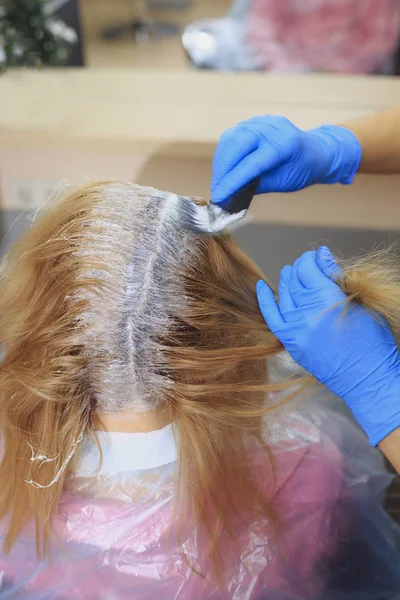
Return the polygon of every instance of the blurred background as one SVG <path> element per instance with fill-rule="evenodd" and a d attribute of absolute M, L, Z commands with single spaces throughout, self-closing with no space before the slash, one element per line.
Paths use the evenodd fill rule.
<path fill-rule="evenodd" d="M 63 180 L 79 182 L 89 179 L 128 179 L 188 195 L 207 196 L 214 145 L 225 128 L 256 114 L 284 114 L 305 129 L 326 122 L 339 123 L 382 107 L 400 103 L 400 0 L 0 0 L 0 222 L 3 253 L 21 233 L 31 217 Z M 245 250 L 257 261 L 271 280 L 276 282 L 281 267 L 307 249 L 323 242 L 344 255 L 398 240 L 400 227 L 399 177 L 359 177 L 353 187 L 317 187 L 294 195 L 260 198 L 254 203 L 252 219 L 236 233 Z M 400 500 L 392 495 L 393 510 Z"/>
<path fill-rule="evenodd" d="M 157 0 L 0 0 L 0 86 L 3 108 L 0 115 L 0 147 L 1 223 L 4 251 L 26 225 L 31 211 L 39 208 L 59 181 L 105 177 L 129 179 L 187 194 L 207 196 L 213 148 L 222 130 L 241 119 L 268 112 L 284 114 L 303 127 L 344 120 L 383 106 L 400 103 L 400 88 L 395 78 L 400 71 L 400 0 Z M 362 178 L 352 190 L 317 188 L 292 197 L 272 197 L 255 202 L 253 221 L 236 233 L 246 250 L 259 262 L 271 279 L 276 282 L 280 267 L 308 247 L 323 242 L 345 254 L 397 239 L 400 219 L 397 203 L 397 178 Z"/>
<path fill-rule="evenodd" d="M 3 107 L 0 117 L 0 177 L 2 208 L 3 251 L 25 227 L 31 211 L 37 209 L 60 180 L 80 181 L 89 178 L 125 178 L 187 194 L 207 195 L 213 149 L 222 130 L 243 118 L 268 112 L 284 114 L 304 127 L 345 120 L 383 106 L 400 103 L 400 88 L 395 79 L 400 70 L 400 8 L 398 0 L 162 0 L 0 0 L 0 89 Z M 271 279 L 276 282 L 280 268 L 309 246 L 324 242 L 345 254 L 397 239 L 400 219 L 397 203 L 397 178 L 362 179 L 350 190 L 317 188 L 293 197 L 272 197 L 255 203 L 253 221 L 236 233 L 246 250 L 259 262 Z"/>

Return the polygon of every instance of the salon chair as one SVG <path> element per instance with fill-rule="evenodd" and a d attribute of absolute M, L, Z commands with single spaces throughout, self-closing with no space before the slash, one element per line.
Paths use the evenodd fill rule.
<path fill-rule="evenodd" d="M 168 37 L 177 35 L 181 28 L 176 24 L 168 22 L 159 22 L 154 20 L 147 16 L 149 10 L 147 0 L 128 0 L 130 7 L 134 16 L 128 21 L 110 26 L 102 30 L 101 35 L 104 40 L 118 40 L 127 37 L 132 37 L 136 44 L 147 43 L 152 36 L 157 37 Z M 157 9 L 162 9 L 162 1 L 157 4 Z"/>

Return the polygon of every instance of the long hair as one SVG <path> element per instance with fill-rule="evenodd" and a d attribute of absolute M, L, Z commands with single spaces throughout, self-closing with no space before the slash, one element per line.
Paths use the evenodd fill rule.
<path fill-rule="evenodd" d="M 46 554 L 54 514 L 67 477 L 72 474 L 79 457 L 81 437 L 94 433 L 98 411 L 116 412 L 127 407 L 150 410 L 159 406 L 168 410 L 176 432 L 178 451 L 178 499 L 184 503 L 181 515 L 205 532 L 214 564 L 219 563 L 218 538 L 223 528 L 233 535 L 229 515 L 243 513 L 264 513 L 274 527 L 275 518 L 272 500 L 258 489 L 247 458 L 249 439 L 264 449 L 272 472 L 273 457 L 264 436 L 263 416 L 275 407 L 266 401 L 266 391 L 283 389 L 292 383 L 273 384 L 268 381 L 267 360 L 282 351 L 281 344 L 267 328 L 258 308 L 254 285 L 263 275 L 228 235 L 205 237 L 178 230 L 170 206 L 179 202 L 178 196 L 129 184 L 106 182 L 87 185 L 67 194 L 41 214 L 11 250 L 2 267 L 0 287 L 0 341 L 4 353 L 0 373 L 0 425 L 2 453 L 0 468 L 0 516 L 7 523 L 4 551 L 9 552 L 28 520 L 35 520 L 38 554 Z M 373 259 L 344 269 L 341 284 L 350 297 L 398 323 L 400 284 L 390 263 L 381 255 L 378 270 Z M 291 396 L 314 381 L 307 374 L 300 383 L 296 380 Z"/>

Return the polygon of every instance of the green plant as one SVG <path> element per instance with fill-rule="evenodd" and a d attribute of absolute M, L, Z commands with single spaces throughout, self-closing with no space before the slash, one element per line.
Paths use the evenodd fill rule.
<path fill-rule="evenodd" d="M 55 66 L 65 64 L 68 58 L 71 46 L 76 42 L 77 37 L 76 32 L 60 20 L 53 17 L 50 0 L 0 0 L 0 68 L 27 66 L 39 66 L 44 65 Z"/>

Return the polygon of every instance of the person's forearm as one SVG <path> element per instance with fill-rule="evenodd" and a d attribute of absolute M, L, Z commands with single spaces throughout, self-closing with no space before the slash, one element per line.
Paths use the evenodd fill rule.
<path fill-rule="evenodd" d="M 391 433 L 387 436 L 380 442 L 379 447 L 383 453 L 398 473 L 400 474 L 400 427 Z"/>
<path fill-rule="evenodd" d="M 362 149 L 362 157 L 360 165 L 359 172 L 363 173 L 380 174 L 400 174 L 400 107 L 396 107 L 371 114 L 349 122 L 342 125 L 354 133 L 360 142 Z"/>

